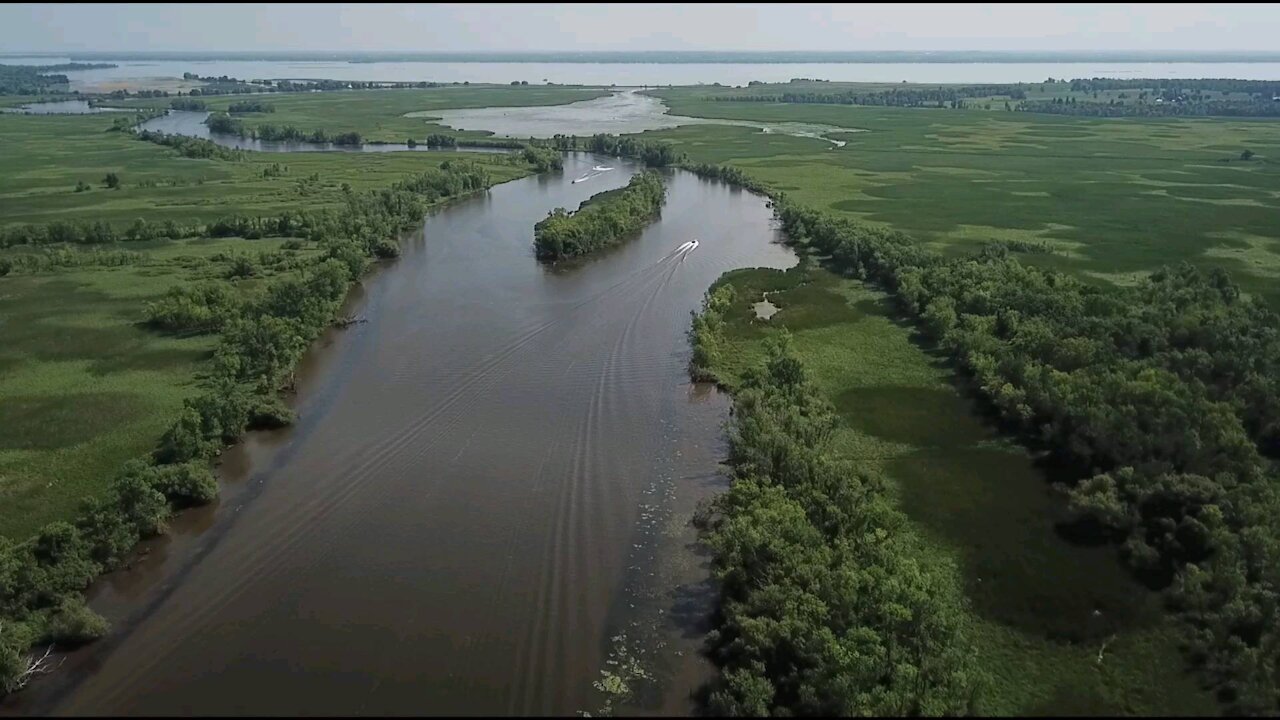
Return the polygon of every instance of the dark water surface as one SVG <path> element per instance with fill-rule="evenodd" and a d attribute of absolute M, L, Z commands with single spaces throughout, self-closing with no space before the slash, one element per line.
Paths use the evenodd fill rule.
<path fill-rule="evenodd" d="M 562 714 L 596 710 L 601 698 L 592 688 L 618 635 L 655 627 L 672 639 L 646 651 L 664 657 L 673 678 L 648 711 L 687 712 L 687 690 L 701 677 L 693 659 L 699 612 L 688 610 L 704 572 L 689 551 L 682 517 L 718 484 L 716 463 L 727 402 L 686 380 L 688 318 L 709 285 L 728 268 L 792 265 L 795 257 L 780 244 L 763 198 L 673 170 L 661 218 L 630 243 L 575 266 L 548 270 L 532 257 L 532 224 L 556 206 L 574 207 L 595 192 L 621 186 L 637 168 L 613 159 L 567 155 L 564 173 L 513 181 L 429 216 L 398 261 L 364 281 L 347 308 L 368 321 L 331 334 L 305 361 L 298 395 L 299 424 L 284 433 L 255 436 L 227 455 L 227 490 L 219 507 L 183 515 L 173 536 L 157 542 L 133 571 L 113 574 L 95 587 L 93 603 L 117 624 L 113 635 L 71 657 L 55 677 L 24 694 L 18 711 L 57 714 Z M 584 183 L 571 183 L 598 164 L 617 168 Z M 701 245 L 682 257 L 674 248 L 696 237 Z"/>

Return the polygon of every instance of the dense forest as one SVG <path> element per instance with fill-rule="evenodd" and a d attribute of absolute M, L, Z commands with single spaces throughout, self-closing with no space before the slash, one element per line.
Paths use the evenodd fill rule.
<path fill-rule="evenodd" d="M 249 230 L 304 239 L 323 251 L 308 261 L 282 253 L 264 260 L 295 270 L 245 293 L 232 286 L 236 279 L 260 275 L 254 259 L 238 258 L 227 280 L 173 288 L 166 297 L 145 307 L 147 322 L 162 332 L 219 333 L 220 341 L 202 392 L 191 400 L 150 457 L 131 462 L 115 477 L 106 496 L 87 500 L 76 522 L 52 522 L 28 542 L 16 543 L 0 537 L 0 694 L 20 689 L 30 678 L 34 658 L 27 650 L 35 644 L 75 645 L 105 634 L 106 622 L 85 606 L 81 593 L 95 576 L 120 565 L 138 540 L 164 531 L 165 521 L 175 507 L 210 502 L 218 492 L 208 461 L 249 428 L 278 426 L 291 422 L 291 412 L 278 400 L 277 391 L 289 383 L 293 367 L 311 342 L 330 322 L 352 283 L 361 276 L 371 259 L 398 255 L 397 234 L 421 221 L 430 202 L 488 188 L 488 172 L 472 164 L 452 161 L 384 189 L 351 195 L 342 209 L 287 213 L 275 218 L 229 218 L 201 229 L 208 234 L 231 232 L 251 237 Z M 157 226 L 154 236 L 143 221 L 130 231 L 147 238 L 191 231 L 177 226 Z"/>
<path fill-rule="evenodd" d="M 650 170 L 638 174 L 631 179 L 627 186 L 598 194 L 584 202 L 576 212 L 570 213 L 563 208 L 557 208 L 546 218 L 535 224 L 534 230 L 536 255 L 540 260 L 552 262 L 571 257 L 584 255 L 618 243 L 628 235 L 640 230 L 657 214 L 665 200 L 665 186 L 659 173 Z"/>
<path fill-rule="evenodd" d="M 708 650 L 721 671 L 709 690 L 708 711 L 717 716 L 930 716 L 975 714 L 981 675 L 959 625 L 958 601 L 943 579 L 917 563 L 904 543 L 906 519 L 894 508 L 884 480 L 833 460 L 828 441 L 837 421 L 834 411 L 811 382 L 802 363 L 788 351 L 786 334 L 773 337 L 765 365 L 749 372 L 735 390 L 727 460 L 733 484 L 697 519 L 713 552 L 713 573 L 720 587 L 720 603 Z M 703 314 L 694 318 L 694 347 L 717 342 L 722 312 L 734 294 L 731 285 L 721 285 L 710 292 Z"/>

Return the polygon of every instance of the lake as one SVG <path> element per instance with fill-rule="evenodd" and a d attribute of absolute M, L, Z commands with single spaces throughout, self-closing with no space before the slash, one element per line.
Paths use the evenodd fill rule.
<path fill-rule="evenodd" d="M 179 89 L 184 71 L 206 76 L 227 76 L 243 79 L 323 79 L 373 81 L 417 81 L 494 83 L 512 82 L 637 86 L 710 84 L 745 85 L 750 81 L 783 82 L 799 77 L 840 81 L 954 83 L 1041 82 L 1048 78 L 1116 77 L 1121 78 L 1230 78 L 1280 81 L 1280 62 L 1159 62 L 981 63 L 600 63 L 569 62 L 367 62 L 275 60 L 119 60 L 116 68 L 67 72 L 73 88 L 83 91 L 107 91 L 121 87 Z M 70 62 L 69 58 L 0 58 L 6 64 L 48 64 Z M 87 56 L 76 61 L 95 62 Z"/>

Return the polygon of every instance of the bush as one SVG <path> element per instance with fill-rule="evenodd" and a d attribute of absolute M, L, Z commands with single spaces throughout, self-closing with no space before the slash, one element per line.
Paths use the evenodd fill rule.
<path fill-rule="evenodd" d="M 193 286 L 179 286 L 172 288 L 160 299 L 147 304 L 145 310 L 148 323 L 163 330 L 178 332 L 212 332 L 220 329 L 238 314 L 241 300 L 235 290 L 224 283 L 206 282 Z"/>
<path fill-rule="evenodd" d="M 105 635 L 109 629 L 109 625 L 105 619 L 86 606 L 80 597 L 68 597 L 62 601 L 52 613 L 46 625 L 44 641 L 64 646 L 74 647 L 97 639 Z"/>
<path fill-rule="evenodd" d="M 397 242 L 393 240 L 384 239 L 376 242 L 373 248 L 373 254 L 380 259 L 390 259 L 400 256 L 400 248 Z"/>
<path fill-rule="evenodd" d="M 296 421 L 296 415 L 282 400 L 274 396 L 265 396 L 258 399 L 249 412 L 248 429 L 253 430 L 266 430 L 277 429 L 289 426 Z"/>
<path fill-rule="evenodd" d="M 218 485 L 213 473 L 206 464 L 190 462 L 177 465 L 160 466 L 153 469 L 153 486 L 176 506 L 181 507 L 204 505 L 216 499 L 219 493 Z"/>
<path fill-rule="evenodd" d="M 233 279 L 240 279 L 252 277 L 257 274 L 257 268 L 254 263 L 248 256 L 242 255 L 237 255 L 232 259 L 227 272 L 227 277 Z"/>

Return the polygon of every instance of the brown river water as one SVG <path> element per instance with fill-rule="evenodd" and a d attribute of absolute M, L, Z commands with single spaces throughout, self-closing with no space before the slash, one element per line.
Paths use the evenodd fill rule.
<path fill-rule="evenodd" d="M 255 435 L 223 457 L 224 495 L 218 506 L 180 515 L 170 536 L 150 542 L 133 567 L 96 583 L 91 603 L 114 623 L 110 636 L 69 656 L 59 671 L 18 696 L 5 712 L 52 714 L 567 714 L 597 710 L 603 698 L 593 687 L 621 636 L 647 661 L 656 680 L 630 712 L 688 713 L 690 692 L 708 673 L 697 654 L 709 601 L 705 569 L 686 523 L 695 502 L 722 487 L 718 469 L 727 399 L 687 380 L 689 315 L 712 282 L 729 268 L 792 265 L 763 198 L 679 171 L 669 171 L 668 200 L 659 220 L 623 246 L 570 266 L 547 269 L 532 254 L 532 224 L 558 205 L 572 208 L 592 194 L 624 185 L 637 168 L 619 160 L 583 155 L 566 156 L 565 172 L 516 180 L 437 211 L 405 243 L 402 258 L 364 279 L 345 309 L 367 321 L 329 333 L 305 359 L 295 402 L 301 420 L 287 431 Z M 575 184 L 597 164 L 615 168 Z M 674 249 L 695 237 L 700 246 L 681 255 Z"/>

